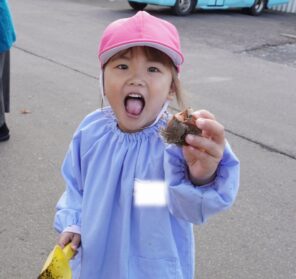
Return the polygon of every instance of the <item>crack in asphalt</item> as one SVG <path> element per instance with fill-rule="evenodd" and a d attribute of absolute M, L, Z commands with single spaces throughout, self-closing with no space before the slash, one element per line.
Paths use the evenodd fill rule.
<path fill-rule="evenodd" d="M 35 53 L 18 46 L 14 45 L 13 48 L 17 49 L 33 56 L 47 61 L 54 64 L 62 67 L 80 74 L 93 79 L 99 80 L 99 78 L 93 75 L 89 74 L 77 69 L 64 64 L 52 59 Z M 292 155 L 280 150 L 253 139 L 247 137 L 232 131 L 228 129 L 225 129 L 225 132 L 257 145 L 266 150 L 270 152 L 276 153 L 282 155 L 291 159 L 296 160 L 296 156 Z M 175 106 L 169 106 L 170 109 L 176 112 L 177 112 L 181 111 L 179 109 L 174 107 Z M 261 48 L 256 48 L 259 49 Z"/>
<path fill-rule="evenodd" d="M 99 78 L 90 74 L 83 72 L 80 70 L 69 66 L 65 64 L 59 62 L 50 58 L 46 57 L 42 55 L 40 55 L 30 51 L 16 45 L 14 45 L 13 48 L 17 49 L 33 56 L 50 62 L 56 65 L 58 65 L 83 75 L 89 77 L 93 79 L 99 80 Z"/>
<path fill-rule="evenodd" d="M 235 53 L 256 52 L 254 51 L 263 50 L 269 48 L 273 48 L 281 46 L 292 45 L 296 43 L 295 40 L 289 40 L 289 41 L 274 43 L 268 43 L 257 46 L 242 50 L 238 51 L 235 51 Z"/>
<path fill-rule="evenodd" d="M 292 155 L 280 150 L 273 147 L 267 145 L 261 142 L 252 139 L 227 129 L 225 129 L 226 132 L 233 135 L 245 140 L 249 142 L 253 143 L 270 152 L 276 153 L 282 155 L 291 159 L 296 160 L 296 156 Z"/>

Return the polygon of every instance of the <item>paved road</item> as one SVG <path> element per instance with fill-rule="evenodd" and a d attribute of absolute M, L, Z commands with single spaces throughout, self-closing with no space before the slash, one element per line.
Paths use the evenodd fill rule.
<path fill-rule="evenodd" d="M 176 17 L 166 8 L 147 7 L 149 11 L 174 23 L 181 32 L 183 49 L 187 59 L 182 70 L 183 83 L 188 92 L 188 103 L 195 108 L 206 108 L 214 112 L 227 129 L 227 137 L 242 162 L 241 187 L 236 204 L 231 210 L 213 218 L 205 225 L 196 227 L 197 279 L 296 279 L 296 242 L 295 238 L 296 226 L 296 150 L 295 146 L 296 124 L 296 60 L 295 55 L 296 15 L 269 12 L 260 17 L 251 17 L 236 11 L 195 12 L 191 17 Z M 0 144 L 0 214 L 1 218 L 0 233 L 0 278 L 6 279 L 23 278 L 35 278 L 56 239 L 52 226 L 54 206 L 65 185 L 59 173 L 61 163 L 74 130 L 83 117 L 99 105 L 98 80 L 98 68 L 96 54 L 98 39 L 106 24 L 117 18 L 132 15 L 126 1 L 29 0 L 25 1 L 10 0 L 19 40 L 12 50 L 12 112 L 6 117 L 12 134 L 10 142 Z"/>

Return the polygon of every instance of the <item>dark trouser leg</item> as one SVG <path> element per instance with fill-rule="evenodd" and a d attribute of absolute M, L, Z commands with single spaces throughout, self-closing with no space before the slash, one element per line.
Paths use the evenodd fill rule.
<path fill-rule="evenodd" d="M 10 54 L 9 49 L 8 51 L 1 53 L 0 54 L 0 127 L 4 124 L 5 120 L 5 112 L 9 112 L 10 110 Z"/>
<path fill-rule="evenodd" d="M 5 52 L 4 62 L 3 75 L 3 80 L 4 104 L 4 108 L 6 113 L 8 113 L 10 110 L 10 51 L 6 51 L 8 52 Z"/>
<path fill-rule="evenodd" d="M 4 80 L 4 71 L 5 57 L 5 53 L 0 53 L 0 128 L 5 122 L 5 113 L 4 96 L 4 90 L 3 86 Z"/>

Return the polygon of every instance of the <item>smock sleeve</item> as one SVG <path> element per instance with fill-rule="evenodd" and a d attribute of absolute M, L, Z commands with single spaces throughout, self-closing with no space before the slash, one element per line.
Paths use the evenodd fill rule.
<path fill-rule="evenodd" d="M 192 184 L 189 178 L 188 173 L 187 165 L 182 153 L 182 149 L 174 145 L 168 145 L 165 152 L 165 161 L 164 165 L 166 181 L 168 185 L 168 206 L 170 211 L 174 216 L 195 224 L 199 224 L 205 222 L 208 217 L 230 207 L 233 203 L 237 194 L 239 186 L 239 161 L 231 149 L 229 144 L 227 143 L 221 160 L 218 166 L 216 178 L 213 182 L 199 187 Z"/>
<path fill-rule="evenodd" d="M 66 183 L 66 189 L 59 200 L 56 206 L 56 212 L 54 222 L 54 226 L 57 231 L 61 232 L 73 225 L 80 227 L 81 225 L 81 211 L 82 197 L 83 191 L 81 179 L 80 156 L 80 144 L 79 135 L 75 135 L 71 143 L 63 163 L 62 168 L 62 174 Z"/>

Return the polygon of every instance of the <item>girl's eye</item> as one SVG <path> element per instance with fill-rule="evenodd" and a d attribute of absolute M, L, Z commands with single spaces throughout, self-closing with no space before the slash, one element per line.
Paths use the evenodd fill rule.
<path fill-rule="evenodd" d="M 128 69 L 128 66 L 125 64 L 120 64 L 115 67 L 121 70 L 125 70 Z"/>
<path fill-rule="evenodd" d="M 160 72 L 160 70 L 156 67 L 149 67 L 148 70 L 150 72 Z"/>

